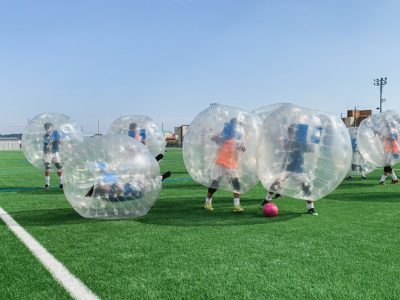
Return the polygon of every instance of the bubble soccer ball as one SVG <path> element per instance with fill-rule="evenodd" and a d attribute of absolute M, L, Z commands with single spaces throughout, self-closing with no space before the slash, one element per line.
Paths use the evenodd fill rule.
<path fill-rule="evenodd" d="M 157 156 L 159 154 L 164 154 L 166 145 L 166 143 L 162 132 L 152 119 L 145 116 L 133 115 L 131 116 L 124 116 L 119 118 L 113 122 L 108 130 L 107 134 L 121 134 L 129 136 L 142 143 L 148 147 L 153 156 Z"/>
<path fill-rule="evenodd" d="M 64 174 L 65 181 L 64 190 L 67 199 L 71 206 L 82 216 L 88 218 L 94 218 L 111 219 L 143 216 L 148 212 L 159 196 L 161 189 L 161 178 L 158 163 L 146 147 L 128 136 L 118 135 L 106 135 L 99 137 L 87 137 L 81 145 L 76 147 L 66 163 Z"/>
<path fill-rule="evenodd" d="M 279 211 L 278 207 L 273 203 L 268 203 L 263 206 L 263 214 L 267 217 L 274 217 L 278 215 Z"/>
<path fill-rule="evenodd" d="M 197 116 L 190 125 L 183 142 L 183 156 L 185 165 L 189 173 L 193 180 L 205 186 L 213 188 L 220 188 L 229 191 L 240 193 L 246 192 L 258 182 L 257 173 L 256 175 L 257 166 L 256 153 L 257 155 L 258 124 L 259 120 L 257 116 L 232 107 L 217 105 L 212 105 Z"/>
<path fill-rule="evenodd" d="M 277 103 L 273 104 L 261 107 L 254 110 L 251 112 L 258 115 L 262 123 L 271 113 L 272 113 L 277 109 L 285 106 L 289 106 L 293 104 L 290 103 Z"/>
<path fill-rule="evenodd" d="M 294 198 L 312 201 L 318 200 L 331 192 L 339 185 L 346 175 L 350 167 L 352 150 L 348 131 L 341 120 L 329 114 L 314 110 L 293 105 L 286 105 L 276 110 L 264 120 L 260 136 L 258 152 L 258 172 L 260 180 L 265 188 L 269 191 L 289 196 Z"/>
<path fill-rule="evenodd" d="M 350 135 L 352 148 L 352 160 L 351 167 L 348 173 L 349 176 L 361 175 L 363 176 L 370 173 L 375 170 L 375 166 L 371 163 L 365 160 L 364 159 L 361 154 L 358 146 L 357 137 L 358 127 L 352 127 L 348 129 Z"/>
<path fill-rule="evenodd" d="M 392 166 L 399 162 L 400 130 L 400 115 L 395 111 L 387 111 L 363 120 L 360 124 L 357 135 L 358 147 L 363 158 L 378 167 Z"/>
<path fill-rule="evenodd" d="M 65 159 L 69 154 L 73 146 L 82 142 L 83 139 L 82 134 L 78 127 L 71 118 L 63 114 L 53 113 L 44 113 L 35 116 L 29 123 L 25 129 L 22 136 L 22 150 L 27 160 L 38 169 L 44 169 L 44 161 L 50 162 L 54 169 L 54 165 L 53 163 L 58 161 L 62 164 Z"/>

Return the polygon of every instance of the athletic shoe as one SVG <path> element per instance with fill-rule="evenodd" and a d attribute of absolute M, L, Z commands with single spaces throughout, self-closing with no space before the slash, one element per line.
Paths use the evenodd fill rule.
<path fill-rule="evenodd" d="M 261 208 L 262 207 L 266 204 L 272 202 L 272 199 L 277 199 L 281 197 L 282 197 L 282 195 L 278 193 L 276 193 L 273 198 L 269 200 L 265 199 L 260 203 Z"/>
<path fill-rule="evenodd" d="M 213 211 L 214 210 L 211 203 L 209 204 L 205 203 L 204 206 L 205 209 L 209 211 Z"/>
<path fill-rule="evenodd" d="M 361 176 L 361 180 L 366 180 L 367 179 L 366 176 Z"/>
<path fill-rule="evenodd" d="M 308 208 L 308 213 L 313 215 L 318 216 L 318 214 L 314 208 L 310 208 L 309 210 Z"/>
<path fill-rule="evenodd" d="M 380 185 L 386 185 L 384 181 L 380 181 L 379 184 Z"/>
<path fill-rule="evenodd" d="M 48 190 L 50 187 L 47 183 L 44 188 L 44 189 Z"/>
<path fill-rule="evenodd" d="M 273 201 L 271 200 L 264 199 L 260 204 L 260 207 L 263 207 L 265 204 L 270 203 Z"/>
<path fill-rule="evenodd" d="M 348 180 L 352 180 L 354 178 L 351 176 L 349 176 L 344 179 Z"/>
<path fill-rule="evenodd" d="M 63 184 L 60 184 L 59 187 L 61 189 L 63 189 Z"/>
<path fill-rule="evenodd" d="M 242 212 L 245 210 L 239 205 L 234 205 L 233 208 L 233 212 Z"/>
<path fill-rule="evenodd" d="M 392 184 L 396 184 L 399 183 L 399 179 L 395 179 L 397 180 L 392 180 L 391 182 Z"/>

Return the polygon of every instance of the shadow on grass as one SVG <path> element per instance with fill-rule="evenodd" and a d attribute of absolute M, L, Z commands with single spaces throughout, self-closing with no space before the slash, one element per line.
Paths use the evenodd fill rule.
<path fill-rule="evenodd" d="M 340 186 L 336 189 L 344 189 L 359 188 L 363 188 L 376 187 L 379 185 L 377 184 L 362 182 L 353 182 L 349 181 L 347 182 L 342 182 Z"/>
<path fill-rule="evenodd" d="M 63 190 L 56 187 L 51 188 L 48 190 L 46 190 L 42 187 L 35 186 L 37 187 L 29 186 L 31 187 L 23 186 L 7 186 L 5 187 L 0 187 L 0 193 L 16 193 L 26 195 L 36 195 L 49 196 L 60 195 L 65 194 Z"/>
<path fill-rule="evenodd" d="M 185 170 L 181 170 L 183 171 L 171 171 L 172 175 L 171 174 L 171 178 L 174 178 L 174 174 L 176 177 L 177 175 L 186 174 L 184 175 L 189 176 L 188 172 Z M 167 169 L 169 168 L 164 168 Z"/>
<path fill-rule="evenodd" d="M 174 199 L 159 200 L 146 216 L 135 218 L 121 219 L 120 222 L 139 222 L 145 224 L 150 224 L 164 226 L 196 227 L 199 226 L 238 226 L 264 224 L 288 221 L 301 216 L 305 213 L 297 213 L 281 210 L 277 217 L 269 218 L 264 217 L 261 210 L 252 206 L 245 206 L 246 210 L 242 213 L 234 213 L 230 203 L 221 203 L 214 205 L 215 210 L 212 212 L 206 211 L 201 205 L 203 198 L 197 198 L 195 204 L 192 200 L 186 199 Z M 47 209 L 23 211 L 12 213 L 12 215 L 21 226 L 51 226 L 100 222 L 107 222 L 107 220 L 101 219 L 93 219 L 83 218 L 71 208 L 64 208 L 60 209 Z M 112 221 L 119 221 L 114 219 Z M 4 225 L 1 221 L 0 224 Z"/>
<path fill-rule="evenodd" d="M 19 187 L 11 186 L 8 186 L 4 187 L 0 187 L 0 193 L 12 192 L 29 191 L 39 190 L 41 188 L 37 187 Z"/>
<path fill-rule="evenodd" d="M 332 194 L 325 197 L 324 199 L 330 200 L 341 201 L 345 201 L 366 202 L 377 202 L 375 203 L 384 202 L 400 202 L 400 193 L 392 192 L 369 192 L 367 193 L 344 193 Z"/>
<path fill-rule="evenodd" d="M 163 190 L 176 190 L 176 188 L 185 189 L 191 189 L 191 190 L 195 189 L 200 191 L 204 191 L 205 190 L 204 186 L 202 186 L 196 183 L 175 182 L 174 182 L 167 182 L 163 183 Z"/>
<path fill-rule="evenodd" d="M 56 195 L 63 194 L 63 190 L 58 188 L 58 187 L 51 188 L 48 190 L 46 190 L 42 187 L 14 187 L 10 186 L 8 187 L 0 187 L 0 193 L 14 192 L 27 195 Z"/>
<path fill-rule="evenodd" d="M 71 208 L 64 208 L 62 209 L 51 209 L 33 210 L 10 213 L 15 220 L 22 226 L 51 226 L 58 225 L 79 224 L 83 223 L 104 222 L 104 220 L 92 219 L 87 219 L 82 217 L 76 212 Z"/>
<path fill-rule="evenodd" d="M 125 222 L 135 221 L 147 224 L 151 224 L 169 226 L 180 226 L 184 227 L 193 226 L 235 226 L 250 225 L 281 222 L 290 220 L 301 216 L 303 213 L 297 213 L 281 210 L 279 216 L 272 218 L 268 218 L 264 217 L 261 210 L 254 203 L 259 203 L 260 199 L 246 199 L 246 203 L 243 203 L 246 210 L 242 213 L 234 213 L 232 210 L 232 204 L 230 200 L 216 201 L 214 205 L 215 210 L 212 212 L 206 210 L 201 206 L 204 200 L 203 196 L 197 196 L 189 198 L 171 195 L 168 197 L 159 199 L 151 209 L 147 215 L 138 218 L 120 219 Z M 96 222 L 103 222 L 106 220 L 94 219 L 87 219 L 82 217 L 71 208 L 61 208 L 59 209 L 49 209 L 25 211 L 13 213 L 17 221 L 24 226 L 47 226 L 71 224 Z M 53 196 L 63 194 L 63 190 L 56 188 L 45 190 L 40 187 L 5 187 L 1 189 L 13 189 L 18 193 L 25 195 L 32 195 Z M 195 190 L 204 191 L 205 187 L 193 182 L 182 182 L 182 184 L 176 183 L 166 184 L 163 189 L 166 193 L 176 191 L 177 186 L 193 192 Z"/>
<path fill-rule="evenodd" d="M 254 208 L 254 206 L 244 207 L 246 210 L 241 213 L 237 213 L 233 212 L 231 203 L 226 203 L 222 202 L 214 204 L 214 211 L 207 211 L 202 207 L 203 197 L 195 199 L 181 199 L 171 198 L 159 200 L 156 204 L 146 216 L 137 219 L 135 220 L 142 223 L 169 226 L 180 226 L 184 227 L 197 226 L 237 226 L 271 223 L 286 221 L 302 216 L 304 213 L 295 213 L 287 211 L 280 211 L 279 216 L 271 218 L 267 218 L 263 216 L 261 209 Z"/>
<path fill-rule="evenodd" d="M 21 190 L 16 192 L 21 194 L 28 195 L 42 195 L 47 196 L 60 195 L 64 194 L 63 189 L 55 188 L 51 188 L 48 190 L 46 190 L 42 188 L 34 188 L 36 189 L 26 190 Z"/>

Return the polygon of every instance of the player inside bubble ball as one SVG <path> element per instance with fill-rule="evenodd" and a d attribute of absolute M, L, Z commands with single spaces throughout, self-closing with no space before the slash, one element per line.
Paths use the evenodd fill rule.
<path fill-rule="evenodd" d="M 212 197 L 219 187 L 220 182 L 223 178 L 227 178 L 232 185 L 234 191 L 233 196 L 233 212 L 240 212 L 244 211 L 240 204 L 240 184 L 239 175 L 237 170 L 239 166 L 238 160 L 239 156 L 239 151 L 243 152 L 247 149 L 242 141 L 242 135 L 240 132 L 240 126 L 244 125 L 236 118 L 232 118 L 229 122 L 224 124 L 224 128 L 220 134 L 215 135 L 211 138 L 219 147 L 213 166 L 210 172 L 211 183 L 208 189 L 207 196 L 205 200 L 204 208 L 210 211 L 214 210 L 212 206 Z"/>
<path fill-rule="evenodd" d="M 392 166 L 399 157 L 399 151 L 400 139 L 398 130 L 393 125 L 388 122 L 385 129 L 385 135 L 382 136 L 384 144 L 384 149 L 385 163 L 383 175 L 381 177 L 379 184 L 385 185 L 385 181 L 388 175 L 390 175 L 392 179 L 391 183 L 394 184 L 398 183 L 399 181 L 392 167 Z"/>
<path fill-rule="evenodd" d="M 311 183 L 310 176 L 304 171 L 304 154 L 310 152 L 315 152 L 316 145 L 319 144 L 321 135 L 322 127 L 316 127 L 311 137 L 311 143 L 307 141 L 307 136 L 309 128 L 308 124 L 293 124 L 288 127 L 287 136 L 283 141 L 284 163 L 280 175 L 273 183 L 270 187 L 265 199 L 261 204 L 261 207 L 268 203 L 272 202 L 272 200 L 281 197 L 280 192 L 282 188 L 282 184 L 289 178 L 298 184 L 304 197 L 307 198 L 311 197 Z M 309 214 L 317 215 L 313 201 L 307 200 L 306 205 Z"/>
<path fill-rule="evenodd" d="M 146 137 L 147 139 L 146 133 L 146 129 L 139 129 L 136 123 L 131 123 L 129 126 L 128 136 L 129 136 L 140 142 L 145 145 L 146 145 L 147 142 Z"/>
<path fill-rule="evenodd" d="M 139 129 L 136 123 L 132 123 L 129 125 L 128 136 L 129 136 L 140 142 L 144 145 L 148 144 L 147 143 L 147 140 L 146 129 Z M 161 152 L 161 154 L 159 154 L 154 158 L 158 161 L 159 161 L 164 158 L 164 156 Z"/>
<path fill-rule="evenodd" d="M 91 187 L 84 197 L 99 197 L 104 200 L 112 202 L 133 200 L 142 198 L 148 189 L 148 184 L 155 179 L 153 178 L 146 178 L 143 176 L 135 176 L 133 181 L 131 176 L 128 176 L 129 182 L 125 182 L 124 176 L 119 176 L 108 163 L 92 163 L 90 167 L 97 175 L 96 184 Z M 170 176 L 171 172 L 168 171 L 158 178 L 162 181 Z"/>
<path fill-rule="evenodd" d="M 51 164 L 54 164 L 57 170 L 57 174 L 59 179 L 59 188 L 61 189 L 63 188 L 62 179 L 62 173 L 63 171 L 61 162 L 59 152 L 61 141 L 61 134 L 56 130 L 51 122 L 45 122 L 44 127 L 45 133 L 43 137 L 43 159 L 45 167 L 45 189 L 50 189 L 50 180 Z"/>
<path fill-rule="evenodd" d="M 361 174 L 361 180 L 366 180 L 365 166 L 365 162 L 359 150 L 356 137 L 351 137 L 352 151 L 352 160 L 351 171 L 356 172 Z M 353 176 L 349 176 L 345 179 L 353 179 Z"/>

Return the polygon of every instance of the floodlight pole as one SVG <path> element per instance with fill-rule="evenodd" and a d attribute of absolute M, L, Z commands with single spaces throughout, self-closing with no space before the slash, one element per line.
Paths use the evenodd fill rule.
<path fill-rule="evenodd" d="M 383 86 L 387 84 L 387 77 L 384 78 L 374 79 L 374 84 L 375 86 L 379 86 L 380 88 L 380 104 L 379 109 L 381 113 L 382 111 L 382 105 L 383 101 L 382 96 L 382 92 Z"/>

